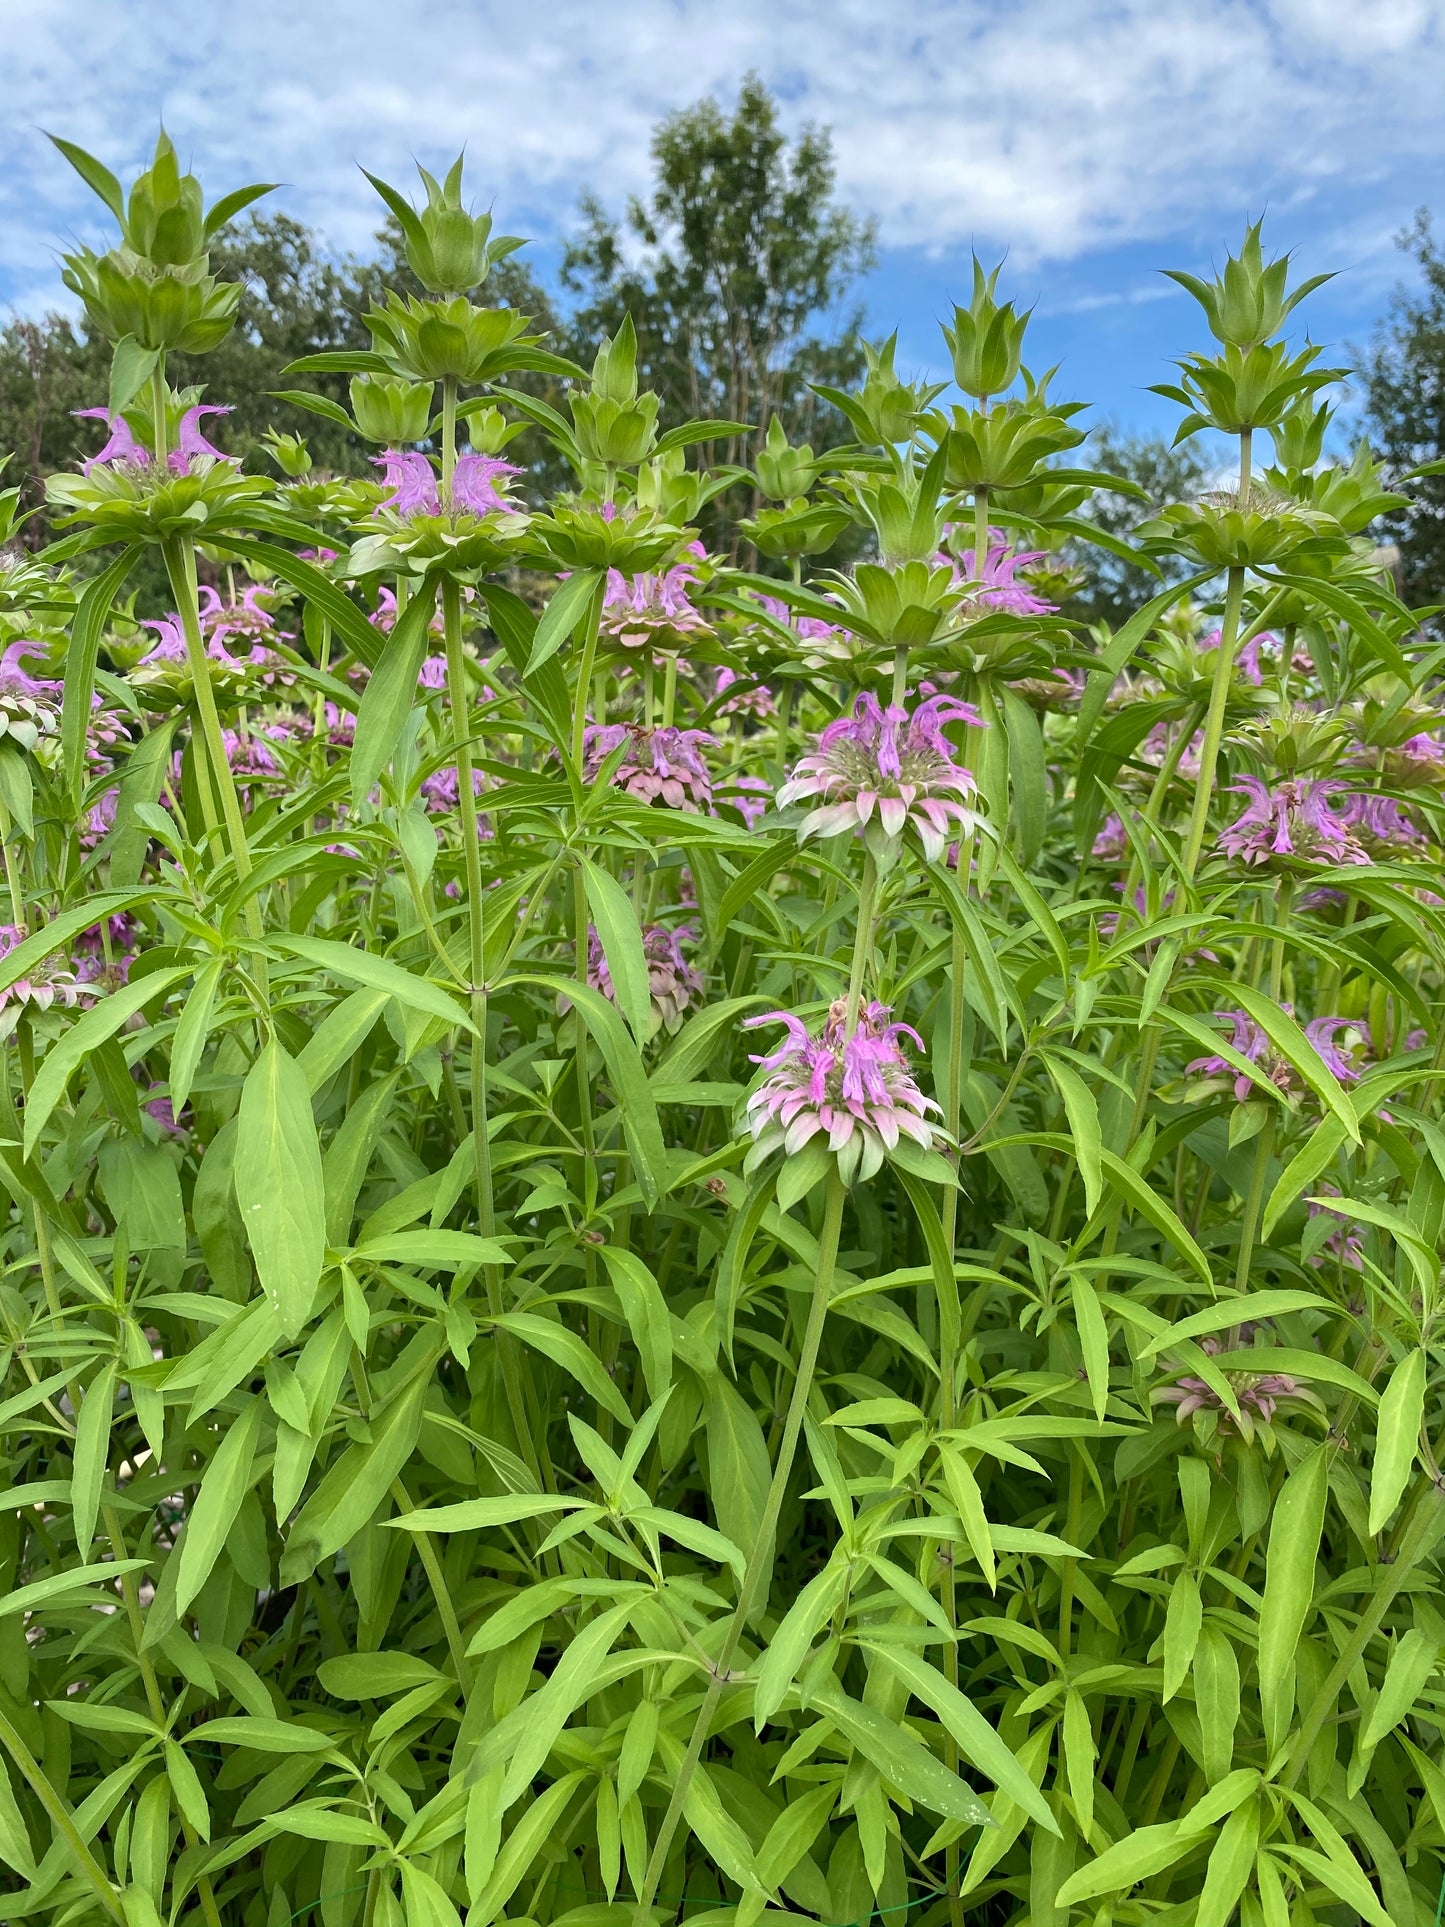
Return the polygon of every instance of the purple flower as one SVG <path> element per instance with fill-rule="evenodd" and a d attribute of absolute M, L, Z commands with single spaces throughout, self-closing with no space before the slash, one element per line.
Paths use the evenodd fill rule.
<path fill-rule="evenodd" d="M 758 597 L 759 605 L 775 622 L 792 630 L 801 642 L 819 645 L 826 655 L 830 646 L 845 640 L 845 631 L 818 617 L 794 613 L 788 605 L 778 598 L 763 595 Z"/>
<path fill-rule="evenodd" d="M 433 690 L 443 690 L 447 685 L 447 664 L 444 656 L 430 656 L 423 661 L 418 676 L 418 687 Z"/>
<path fill-rule="evenodd" d="M 22 639 L 9 645 L 0 657 L 0 736 L 7 735 L 27 749 L 34 751 L 41 737 L 53 734 L 59 726 L 63 684 L 59 681 L 37 678 L 23 667 L 23 658 L 35 652 L 39 645 Z"/>
<path fill-rule="evenodd" d="M 234 411 L 230 405 L 196 404 L 184 411 L 179 424 L 176 447 L 168 455 L 168 466 L 176 473 L 184 475 L 191 473 L 191 464 L 195 459 L 228 460 L 224 452 L 212 445 L 206 438 L 200 426 L 202 417 L 209 415 L 224 415 Z"/>
<path fill-rule="evenodd" d="M 498 480 L 520 474 L 519 468 L 500 459 L 475 453 L 467 453 L 458 457 L 454 466 L 451 488 L 451 507 L 455 510 L 464 510 L 478 516 L 493 512 L 508 512 L 512 505 L 499 490 Z"/>
<path fill-rule="evenodd" d="M 108 932 L 112 954 L 134 952 L 139 932 L 139 924 L 130 912 L 122 912 L 108 918 Z M 79 954 L 96 957 L 103 955 L 105 946 L 101 925 L 97 924 L 80 933 L 74 941 Z"/>
<path fill-rule="evenodd" d="M 627 750 L 611 781 L 641 801 L 695 813 L 711 807 L 711 776 L 703 756 L 704 748 L 716 747 L 716 740 L 709 732 L 668 726 L 650 729 L 640 724 L 590 724 L 584 731 L 584 778 L 594 782 L 604 762 L 619 746 Z"/>
<path fill-rule="evenodd" d="M 953 566 L 956 581 L 970 589 L 969 602 L 978 613 L 1007 613 L 1017 615 L 1051 614 L 1058 606 L 1037 596 L 1014 578 L 1017 571 L 1045 559 L 1045 552 L 1016 552 L 1011 549 L 1004 534 L 1000 530 L 989 529 L 989 544 L 980 575 L 973 547 L 963 551 L 957 560 L 945 550 L 937 558 L 941 566 Z M 953 533 L 954 524 L 944 530 L 946 536 Z"/>
<path fill-rule="evenodd" d="M 1162 769 L 1171 749 L 1172 728 L 1169 724 L 1161 723 L 1154 726 L 1144 738 L 1137 753 L 1140 760 L 1156 769 Z M 1200 772 L 1200 759 L 1203 743 L 1203 730 L 1195 732 L 1180 754 L 1175 768 L 1177 777 L 1187 782 L 1196 779 Z"/>
<path fill-rule="evenodd" d="M 120 791 L 118 785 L 104 792 L 88 813 L 85 826 L 80 832 L 79 841 L 82 848 L 88 850 L 96 848 L 115 826 Z"/>
<path fill-rule="evenodd" d="M 662 925 L 648 925 L 642 930 L 643 950 L 648 969 L 652 1016 L 651 1036 L 661 1029 L 672 1035 L 680 1026 L 688 1005 L 705 990 L 703 974 L 683 956 L 681 944 L 695 941 L 695 932 L 690 925 L 681 925 L 675 932 Z M 602 944 L 594 928 L 589 926 L 589 942 L 587 982 L 615 1003 L 615 989 Z"/>
<path fill-rule="evenodd" d="M 1297 1094 L 1301 1087 L 1295 1069 L 1274 1047 L 1264 1030 L 1242 1010 L 1215 1011 L 1216 1019 L 1232 1024 L 1231 1047 L 1260 1069 L 1260 1078 L 1251 1078 L 1221 1056 L 1213 1055 L 1194 1060 L 1185 1066 L 1185 1076 L 1233 1076 L 1236 1100 L 1242 1104 L 1252 1098 L 1257 1084 L 1269 1084 L 1286 1096 Z M 1304 1026 L 1304 1035 L 1315 1047 L 1327 1068 L 1342 1085 L 1358 1081 L 1359 1071 L 1334 1042 L 1340 1031 L 1359 1027 L 1355 1020 L 1337 1016 L 1316 1017 Z"/>
<path fill-rule="evenodd" d="M 765 719 L 775 714 L 775 704 L 771 692 L 766 686 L 760 684 L 750 688 L 744 688 L 719 706 L 719 714 L 751 716 L 758 719 Z M 740 681 L 734 671 L 724 665 L 718 672 L 714 695 L 720 696 Z"/>
<path fill-rule="evenodd" d="M 740 814 L 749 828 L 765 814 L 772 797 L 772 786 L 763 778 L 745 774 L 733 777 L 728 787 L 721 794 Z"/>
<path fill-rule="evenodd" d="M 1377 845 L 1396 846 L 1426 843 L 1426 839 L 1401 804 L 1391 797 L 1375 793 L 1355 793 L 1350 796 L 1341 818 L 1361 840 Z"/>
<path fill-rule="evenodd" d="M 142 619 L 141 625 L 156 631 L 158 641 L 142 660 L 140 666 L 163 663 L 186 663 L 187 649 L 184 631 L 178 616 L 171 615 L 161 619 Z M 243 673 L 243 664 L 225 647 L 224 634 L 217 632 L 208 639 L 205 650 L 207 658 L 235 674 Z"/>
<path fill-rule="evenodd" d="M 1346 1214 L 1315 1198 L 1307 1200 L 1307 1210 L 1310 1217 L 1327 1216 L 1338 1221 L 1337 1227 L 1325 1238 L 1321 1251 L 1312 1256 L 1310 1263 L 1318 1268 L 1323 1262 L 1322 1252 L 1330 1252 L 1346 1269 L 1363 1270 L 1363 1235 L 1357 1222 Z M 1327 1196 L 1339 1196 L 1336 1186 L 1321 1183 L 1319 1191 Z"/>
<path fill-rule="evenodd" d="M 773 1054 L 752 1059 L 770 1073 L 746 1104 L 753 1141 L 744 1168 L 751 1171 L 777 1150 L 791 1158 L 822 1132 L 845 1183 L 871 1178 L 905 1135 L 927 1149 L 933 1149 L 938 1135 L 924 1114 L 939 1107 L 919 1091 L 897 1039 L 906 1035 L 922 1048 L 916 1033 L 902 1023 L 887 1024 L 888 1008 L 875 1002 L 863 1007 L 851 1034 L 845 1033 L 846 1005 L 841 999 L 832 1005 L 821 1035 L 814 1037 L 798 1017 L 779 1011 L 743 1020 L 746 1028 L 779 1022 L 787 1027 L 787 1039 Z"/>
<path fill-rule="evenodd" d="M 1111 813 L 1104 821 L 1095 837 L 1091 853 L 1095 858 L 1105 861 L 1120 861 L 1128 854 L 1129 842 L 1121 819 L 1117 813 Z"/>
<path fill-rule="evenodd" d="M 150 452 L 136 440 L 124 416 L 101 407 L 71 411 L 76 418 L 94 418 L 104 422 L 108 430 L 108 439 L 102 448 L 82 463 L 82 474 L 87 477 L 96 465 L 114 466 L 129 465 L 139 467 L 149 466 Z"/>
<path fill-rule="evenodd" d="M 171 1099 L 167 1094 L 159 1097 L 150 1097 L 142 1101 L 142 1108 L 160 1127 L 164 1135 L 183 1140 L 187 1134 L 186 1127 L 177 1120 Z M 158 1087 L 153 1083 L 148 1088 L 153 1091 Z"/>
<path fill-rule="evenodd" d="M 630 578 L 615 569 L 609 569 L 601 617 L 601 633 L 617 645 L 633 647 L 676 647 L 686 634 L 707 629 L 708 623 L 688 598 L 688 589 L 697 578 L 694 563 L 682 561 L 663 571 L 641 572 Z M 701 543 L 689 545 L 697 556 L 706 559 Z"/>
<path fill-rule="evenodd" d="M 451 814 L 458 811 L 460 799 L 460 776 L 454 765 L 436 770 L 422 781 L 418 789 L 428 812 L 434 814 Z M 478 840 L 487 840 L 493 837 L 494 831 L 485 816 L 478 816 Z M 484 772 L 473 769 L 472 776 L 474 795 L 481 796 L 486 786 Z"/>
<path fill-rule="evenodd" d="M 280 765 L 265 739 L 282 740 L 287 732 L 273 724 L 261 733 L 251 731 L 244 735 L 232 730 L 223 730 L 223 740 L 230 766 L 245 788 L 248 779 L 272 777 L 280 774 Z"/>
<path fill-rule="evenodd" d="M 1260 661 L 1260 654 L 1265 645 L 1276 648 L 1279 640 L 1271 633 L 1265 632 L 1251 638 L 1237 650 L 1234 666 L 1248 684 L 1258 687 L 1263 683 L 1263 671 Z M 1201 638 L 1198 645 L 1201 653 L 1212 651 L 1221 645 L 1222 631 L 1217 628 Z"/>
<path fill-rule="evenodd" d="M 973 775 L 953 760 L 952 748 L 943 734 L 944 724 L 959 720 L 976 729 L 985 725 L 975 709 L 955 698 L 935 694 L 909 712 L 899 705 L 883 709 L 870 692 L 858 696 L 852 715 L 834 721 L 819 735 L 814 751 L 802 758 L 776 796 L 780 808 L 811 796 L 826 799 L 800 824 L 799 839 L 854 830 L 863 834 L 876 858 L 891 861 L 897 854 L 903 832 L 911 825 L 919 835 L 928 862 L 942 859 L 953 822 L 970 831 L 979 819 L 962 800 L 976 793 Z"/>
<path fill-rule="evenodd" d="M 1366 854 L 1350 831 L 1348 812 L 1336 813 L 1329 802 L 1335 794 L 1352 796 L 1347 784 L 1337 779 L 1288 779 L 1271 790 L 1260 778 L 1244 774 L 1232 789 L 1252 799 L 1240 817 L 1220 834 L 1219 847 L 1227 855 L 1252 865 L 1274 865 L 1280 858 L 1325 864 L 1355 864 L 1369 862 Z"/>

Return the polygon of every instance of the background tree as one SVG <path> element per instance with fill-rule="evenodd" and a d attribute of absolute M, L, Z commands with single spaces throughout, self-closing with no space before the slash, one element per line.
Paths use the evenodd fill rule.
<path fill-rule="evenodd" d="M 578 357 L 631 312 L 639 338 L 639 376 L 661 394 L 664 425 L 694 417 L 745 421 L 763 429 L 775 412 L 794 441 L 809 440 L 817 449 L 851 437 L 845 422 L 810 392 L 809 383 L 848 386 L 863 374 L 863 308 L 842 309 L 857 279 L 876 263 L 875 228 L 836 203 L 832 142 L 828 131 L 807 126 L 790 146 L 779 125 L 777 105 L 759 79 L 746 79 L 731 117 L 711 97 L 666 118 L 653 136 L 654 185 L 647 199 L 631 199 L 621 227 L 591 195 L 582 201 L 583 229 L 563 255 L 562 284 L 579 299 L 568 328 Z M 738 437 L 704 454 L 707 460 L 747 461 L 748 443 Z"/>
<path fill-rule="evenodd" d="M 1445 459 L 1445 260 L 1433 232 L 1430 212 L 1422 208 L 1396 243 L 1417 262 L 1422 277 L 1418 286 L 1398 289 L 1361 369 L 1365 385 L 1367 424 L 1374 449 L 1395 470 L 1408 470 L 1420 463 Z M 1384 530 L 1399 545 L 1403 595 L 1415 605 L 1445 600 L 1445 476 L 1422 477 L 1405 486 L 1413 500 L 1410 508 L 1384 519 Z"/>

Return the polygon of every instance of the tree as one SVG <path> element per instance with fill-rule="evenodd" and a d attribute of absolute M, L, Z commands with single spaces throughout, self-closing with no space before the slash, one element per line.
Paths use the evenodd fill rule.
<path fill-rule="evenodd" d="M 1089 465 L 1136 483 L 1146 491 L 1147 501 L 1103 491 L 1089 504 L 1088 517 L 1106 532 L 1126 540 L 1137 526 L 1166 505 L 1194 498 L 1210 484 L 1212 465 L 1194 444 L 1171 445 L 1161 438 L 1127 434 L 1111 427 L 1094 432 L 1088 448 Z M 1089 581 L 1069 602 L 1065 612 L 1071 620 L 1117 626 L 1172 580 L 1184 580 L 1186 570 L 1177 562 L 1164 563 L 1162 575 L 1118 558 L 1101 548 L 1091 545 L 1073 557 L 1089 570 Z"/>
<path fill-rule="evenodd" d="M 1434 237 L 1430 212 L 1421 208 L 1412 226 L 1397 236 L 1397 245 L 1416 260 L 1423 280 L 1419 287 L 1398 289 L 1361 372 L 1365 382 L 1367 421 L 1376 452 L 1398 473 L 1445 457 L 1445 259 Z M 1402 588 L 1407 600 L 1417 604 L 1445 601 L 1445 475 L 1422 477 L 1408 484 L 1412 506 L 1384 519 L 1384 528 L 1400 549 Z"/>
<path fill-rule="evenodd" d="M 711 97 L 666 118 L 653 137 L 654 186 L 648 199 L 629 201 L 624 232 L 593 196 L 583 198 L 584 229 L 564 253 L 562 285 L 580 299 L 570 319 L 571 352 L 579 358 L 631 313 L 639 338 L 639 376 L 661 394 L 664 425 L 694 417 L 741 421 L 762 429 L 775 412 L 792 438 L 824 447 L 848 437 L 847 425 L 810 392 L 810 382 L 846 387 L 863 374 L 862 308 L 839 312 L 855 282 L 875 261 L 875 228 L 835 203 L 832 145 L 828 131 L 806 126 L 791 147 L 779 126 L 776 103 L 757 77 L 746 79 L 730 118 Z M 749 444 L 734 436 L 712 451 L 710 459 L 746 461 Z M 641 245 L 640 260 L 625 237 Z"/>

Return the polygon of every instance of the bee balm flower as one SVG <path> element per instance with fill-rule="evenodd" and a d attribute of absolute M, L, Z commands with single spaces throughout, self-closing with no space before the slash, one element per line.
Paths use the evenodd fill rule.
<path fill-rule="evenodd" d="M 1251 798 L 1242 815 L 1222 832 L 1218 844 L 1223 853 L 1251 865 L 1273 865 L 1283 857 L 1316 864 L 1357 864 L 1369 861 L 1352 832 L 1348 818 L 1332 809 L 1330 799 L 1336 794 L 1351 795 L 1347 784 L 1337 779 L 1312 780 L 1288 779 L 1271 790 L 1260 778 L 1245 774 L 1232 789 Z"/>
<path fill-rule="evenodd" d="M 875 1002 L 864 1006 L 851 1033 L 845 1033 L 846 1005 L 841 999 L 832 1005 L 821 1035 L 814 1037 L 796 1016 L 780 1011 L 743 1020 L 746 1028 L 779 1022 L 787 1027 L 787 1039 L 773 1054 L 753 1059 L 771 1073 L 746 1102 L 754 1141 L 745 1165 L 750 1172 L 776 1151 L 793 1157 L 822 1131 L 845 1182 L 870 1179 L 905 1135 L 926 1149 L 934 1148 L 937 1135 L 924 1113 L 940 1108 L 920 1091 L 897 1039 L 906 1035 L 922 1048 L 916 1033 L 903 1023 L 885 1024 L 889 1008 Z"/>
<path fill-rule="evenodd" d="M 965 802 L 977 789 L 972 773 L 953 761 L 952 747 L 943 735 L 943 724 L 960 719 L 975 729 L 985 725 L 972 706 L 945 695 L 932 695 L 909 714 L 901 705 L 882 708 L 871 692 L 858 697 L 852 715 L 833 722 L 819 735 L 814 751 L 800 760 L 776 797 L 780 807 L 815 796 L 823 801 L 801 823 L 800 838 L 836 835 L 852 828 L 862 833 L 876 859 L 895 861 L 905 829 L 914 828 L 930 863 L 942 860 L 953 824 L 972 831 L 979 819 Z"/>

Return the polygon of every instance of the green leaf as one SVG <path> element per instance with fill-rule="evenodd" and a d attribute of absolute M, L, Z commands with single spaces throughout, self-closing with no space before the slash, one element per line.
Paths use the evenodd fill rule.
<path fill-rule="evenodd" d="M 217 535 L 218 546 L 257 565 L 262 572 L 275 575 L 305 596 L 306 602 L 320 612 L 343 641 L 364 663 L 372 664 L 395 637 L 384 639 L 353 600 L 317 565 L 276 544 L 242 538 L 228 531 Z M 308 532 L 299 524 L 296 538 L 305 542 L 314 541 L 314 531 Z"/>
<path fill-rule="evenodd" d="M 1046 1799 L 993 1726 L 962 1692 L 908 1647 L 878 1644 L 865 1638 L 860 1641 L 868 1652 L 935 1712 L 956 1741 L 963 1757 L 1048 1832 L 1059 1836 L 1060 1829 Z"/>
<path fill-rule="evenodd" d="M 61 1101 L 71 1076 L 86 1057 L 120 1029 L 147 1004 L 158 999 L 192 973 L 187 965 L 156 971 L 133 980 L 105 996 L 61 1035 L 44 1056 L 24 1109 L 24 1150 L 27 1157 L 31 1156 L 57 1104 Z M 22 943 L 0 967 L 0 975 L 26 945 Z M 57 919 L 42 935 L 54 931 L 63 919 Z M 98 919 L 94 910 L 81 928 Z"/>
<path fill-rule="evenodd" d="M 308 1321 L 325 1255 L 325 1199 L 320 1150 L 306 1080 L 297 1062 L 273 1039 L 249 1070 L 242 1090 L 235 1157 L 235 1193 L 262 1288 L 288 1336 L 296 1336 Z"/>
<path fill-rule="evenodd" d="M 80 1565 L 0 1595 L 0 1618 L 31 1612 L 53 1600 L 95 1585 L 108 1588 L 123 1574 L 144 1569 L 152 1563 L 144 1558 Z M 109 1603 L 118 1604 L 118 1595 L 109 1590 L 105 1595 Z"/>
<path fill-rule="evenodd" d="M 512 1493 L 498 1496 L 464 1501 L 451 1505 L 421 1509 L 402 1514 L 386 1522 L 390 1529 L 433 1532 L 472 1531 L 539 1518 L 555 1512 L 574 1510 L 585 1506 L 589 1502 L 552 1493 Z"/>
<path fill-rule="evenodd" d="M 609 1245 L 601 1247 L 601 1256 L 619 1300 L 638 1354 L 650 1398 L 657 1400 L 665 1395 L 672 1383 L 673 1349 L 670 1314 L 661 1290 L 649 1269 L 635 1253 Z"/>
<path fill-rule="evenodd" d="M 27 1828 L 2 1756 L 0 1756 L 0 1859 L 29 1883 L 37 1880 L 37 1868 Z"/>
<path fill-rule="evenodd" d="M 1207 1257 L 1172 1208 L 1123 1160 L 1107 1149 L 1100 1149 L 1101 1169 L 1111 1185 L 1145 1218 L 1149 1221 L 1194 1269 L 1206 1286 L 1212 1288 L 1213 1281 Z"/>
<path fill-rule="evenodd" d="M 1052 1053 L 1044 1052 L 1044 1060 L 1062 1098 L 1073 1141 L 1074 1154 L 1084 1186 L 1086 1210 L 1091 1217 L 1098 1207 L 1102 1193 L 1102 1137 L 1097 1101 L 1079 1073 Z"/>
<path fill-rule="evenodd" d="M 253 1481 L 253 1465 L 265 1407 L 265 1400 L 255 1397 L 247 1399 L 240 1421 L 225 1425 L 188 1514 L 185 1534 L 178 1555 L 179 1565 L 176 1589 L 176 1611 L 184 1614 L 204 1586 L 221 1553 Z"/>
<path fill-rule="evenodd" d="M 346 942 L 304 935 L 290 935 L 274 940 L 274 947 L 308 962 L 348 983 L 383 992 L 403 1005 L 441 1019 L 444 1023 L 474 1032 L 474 1027 L 462 1004 L 435 983 L 386 958 Z"/>
<path fill-rule="evenodd" d="M 209 1033 L 217 995 L 225 964 L 218 958 L 198 972 L 190 995 L 184 1005 L 173 1036 L 169 1074 L 169 1094 L 174 1112 L 178 1117 L 190 1094 L 192 1085 Z"/>
<path fill-rule="evenodd" d="M 416 709 L 418 677 L 430 643 L 430 625 L 436 605 L 437 577 L 430 574 L 414 592 L 385 642 L 380 658 L 358 706 L 350 767 L 351 792 L 354 806 L 364 804 L 395 753 L 404 728 Z"/>
<path fill-rule="evenodd" d="M 345 409 L 333 399 L 309 391 L 284 390 L 269 392 L 268 398 L 280 401 L 330 421 L 351 433 L 355 433 L 355 425 Z"/>
<path fill-rule="evenodd" d="M 77 806 L 85 781 L 87 731 L 90 726 L 99 644 L 114 601 L 141 555 L 141 545 L 132 543 L 86 586 L 72 620 L 65 663 L 61 737 L 67 786 Z"/>
<path fill-rule="evenodd" d="M 1294 1701 L 1296 1651 L 1312 1606 L 1316 1568 L 1326 1504 L 1329 1446 L 1313 1448 L 1285 1480 L 1275 1504 L 1268 1541 L 1265 1588 L 1259 1623 L 1258 1664 L 1261 1703 L 1268 1748 L 1272 1751 L 1281 1744 L 1287 1732 Z"/>
<path fill-rule="evenodd" d="M 1427 1363 L 1424 1349 L 1414 1349 L 1395 1368 L 1380 1398 L 1370 1488 L 1369 1529 L 1371 1535 L 1381 1533 L 1404 1494 L 1419 1446 L 1425 1406 Z"/>
<path fill-rule="evenodd" d="M 317 1676 L 325 1691 L 335 1697 L 356 1700 L 386 1698 L 444 1678 L 430 1662 L 419 1656 L 400 1652 L 343 1654 L 324 1661 L 317 1669 Z"/>
<path fill-rule="evenodd" d="M 507 1246 L 495 1239 L 486 1239 L 471 1233 L 441 1229 L 426 1229 L 413 1231 L 401 1231 L 367 1239 L 353 1249 L 352 1258 L 455 1271 L 470 1266 L 507 1263 L 509 1256 Z"/>
<path fill-rule="evenodd" d="M 595 1401 L 626 1425 L 631 1425 L 631 1414 L 625 1400 L 600 1363 L 579 1335 L 559 1322 L 536 1313 L 514 1312 L 495 1316 L 489 1321 L 497 1328 L 510 1332 L 524 1343 L 541 1352 L 577 1380 Z"/>
<path fill-rule="evenodd" d="M 1348 1097 L 1300 1026 L 1274 1002 L 1245 983 L 1233 985 L 1233 992 L 1240 1006 L 1259 1026 L 1321 1103 L 1323 1109 L 1335 1117 L 1352 1143 L 1360 1143 L 1359 1125 Z"/>
<path fill-rule="evenodd" d="M 109 210 L 124 230 L 125 224 L 125 198 L 120 182 L 100 161 L 72 142 L 47 132 L 47 137 Z"/>
<path fill-rule="evenodd" d="M 577 860 L 582 873 L 587 901 L 611 978 L 616 1001 L 639 1044 L 646 1041 L 654 1027 L 649 974 L 640 927 L 628 892 L 606 871 L 579 852 Z"/>
<path fill-rule="evenodd" d="M 189 1743 L 207 1742 L 213 1745 L 228 1745 L 275 1753 L 300 1753 L 329 1751 L 334 1743 L 329 1736 L 298 1724 L 275 1719 L 245 1715 L 213 1719 L 194 1727 L 186 1736 Z"/>
<path fill-rule="evenodd" d="M 905 1729 L 873 1708 L 846 1696 L 831 1678 L 815 1693 L 815 1702 L 843 1736 L 899 1792 L 947 1818 L 975 1826 L 993 1825 L 989 1812 L 965 1784 Z"/>
<path fill-rule="evenodd" d="M 590 606 L 602 574 L 597 570 L 579 570 L 569 575 L 553 593 L 537 623 L 523 675 L 528 680 L 560 650 Z M 579 692 L 578 701 L 585 700 L 585 692 Z"/>
<path fill-rule="evenodd" d="M 116 1378 L 115 1363 L 106 1363 L 87 1387 L 81 1404 L 73 1451 L 71 1490 L 73 1523 L 78 1557 L 84 1562 L 90 1552 L 107 1472 Z"/>
<path fill-rule="evenodd" d="M 1055 1907 L 1068 1908 L 1106 1894 L 1116 1893 L 1167 1869 L 1197 1845 L 1194 1835 L 1181 1835 L 1178 1821 L 1140 1827 L 1109 1847 L 1104 1853 L 1065 1880 L 1055 1894 Z"/>

